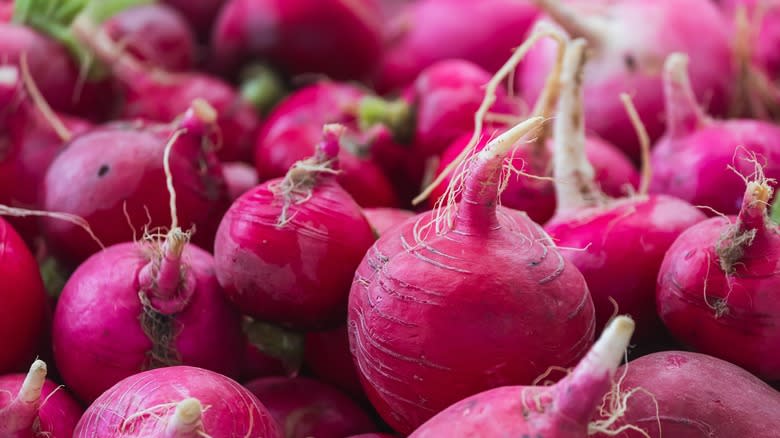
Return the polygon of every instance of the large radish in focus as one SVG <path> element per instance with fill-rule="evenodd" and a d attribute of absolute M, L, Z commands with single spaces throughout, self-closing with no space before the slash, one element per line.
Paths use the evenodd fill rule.
<path fill-rule="evenodd" d="M 543 118 L 535 116 L 497 137 L 475 156 L 463 174 L 463 194 L 458 204 L 416 215 L 379 238 L 358 267 L 350 294 L 348 324 L 351 349 L 367 395 L 382 417 L 398 432 L 409 433 L 445 407 L 474 393 L 509 384 L 528 384 L 551 366 L 573 366 L 593 343 L 594 318 L 591 298 L 581 274 L 562 255 L 544 232 L 523 213 L 497 206 L 502 165 L 514 145 L 542 123 Z"/>

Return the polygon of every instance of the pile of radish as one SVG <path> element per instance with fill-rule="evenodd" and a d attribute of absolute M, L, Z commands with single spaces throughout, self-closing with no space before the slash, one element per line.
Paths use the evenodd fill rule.
<path fill-rule="evenodd" d="M 396 438 L 777 437 L 780 421 L 780 0 L 0 0 L 0 438 Z"/>

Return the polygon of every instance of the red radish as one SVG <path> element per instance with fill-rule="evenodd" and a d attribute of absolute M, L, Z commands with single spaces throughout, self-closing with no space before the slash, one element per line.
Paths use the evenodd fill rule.
<path fill-rule="evenodd" d="M 341 438 L 353 434 L 373 431 L 377 428 L 366 413 L 351 399 L 334 388 L 318 381 L 303 377 L 290 378 L 284 377 L 266 377 L 244 384 L 265 406 L 279 425 L 286 438 Z"/>
<path fill-rule="evenodd" d="M 208 39 L 213 24 L 221 8 L 226 0 L 164 0 L 165 3 L 176 9 L 179 13 L 185 17 L 197 35 L 202 39 Z"/>
<path fill-rule="evenodd" d="M 350 350 L 349 339 L 346 324 L 338 328 L 325 331 L 308 332 L 305 336 L 304 346 L 304 363 L 314 376 L 319 380 L 337 387 L 357 400 L 366 399 Z"/>
<path fill-rule="evenodd" d="M 538 12 L 531 1 L 503 0 L 483 0 L 476 2 L 457 0 L 418 0 L 407 4 L 389 23 L 386 37 L 387 53 L 376 77 L 376 86 L 380 91 L 385 92 L 404 87 L 414 81 L 421 71 L 439 61 L 447 59 L 461 59 L 473 63 L 490 72 L 497 71 L 512 51 L 522 40 Z"/>
<path fill-rule="evenodd" d="M 193 68 L 196 56 L 195 37 L 187 22 L 174 8 L 161 4 L 150 4 L 133 7 L 120 12 L 107 20 L 103 25 L 110 38 L 116 41 L 127 51 L 135 56 L 138 60 L 169 71 L 185 71 Z"/>
<path fill-rule="evenodd" d="M 756 155 L 767 162 L 764 171 L 769 178 L 780 178 L 780 128 L 772 123 L 746 119 L 716 120 L 706 116 L 696 102 L 686 70 L 688 65 L 687 56 L 676 52 L 667 58 L 664 70 L 664 88 L 666 100 L 667 133 L 656 145 L 652 152 L 652 162 L 654 174 L 650 189 L 654 193 L 663 193 L 675 196 L 695 204 L 708 206 L 724 214 L 735 214 L 740 210 L 744 192 L 744 185 L 735 170 L 742 174 L 750 174 L 752 163 L 744 158 Z"/>
<path fill-rule="evenodd" d="M 405 221 L 415 215 L 413 211 L 391 208 L 369 208 L 363 210 L 364 215 L 378 236 L 381 235 L 393 227 Z"/>
<path fill-rule="evenodd" d="M 346 438 L 398 438 L 396 437 L 398 436 L 389 434 L 381 433 L 368 433 L 366 434 L 352 435 Z"/>
<path fill-rule="evenodd" d="M 89 407 L 77 425 L 73 438 L 112 437 L 167 437 L 190 438 L 204 437 L 221 438 L 241 437 L 254 438 L 283 438 L 282 434 L 269 412 L 254 395 L 234 381 L 222 375 L 200 368 L 185 366 L 177 366 L 145 371 L 131 376 L 119 382 L 104 393 Z"/>
<path fill-rule="evenodd" d="M 287 370 L 285 364 L 279 359 L 275 358 L 248 342 L 246 345 L 242 366 L 240 381 L 246 381 L 261 377 L 286 375 Z"/>
<path fill-rule="evenodd" d="M 570 366 L 580 359 L 592 343 L 594 324 L 592 302 L 582 275 L 562 257 L 543 230 L 524 215 L 497 205 L 502 165 L 512 146 L 542 123 L 543 117 L 534 117 L 508 130 L 471 159 L 464 173 L 463 192 L 460 203 L 413 217 L 379 238 L 358 267 L 350 294 L 348 324 L 350 345 L 365 391 L 378 412 L 395 430 L 406 434 L 449 405 L 469 395 L 502 385 L 529 383 L 550 366 Z"/>
<path fill-rule="evenodd" d="M 82 407 L 64 390 L 53 382 L 46 379 L 47 369 L 46 363 L 37 359 L 32 365 L 27 374 L 13 374 L 0 376 L 0 434 L 4 437 L 72 437 L 76 425 L 83 411 Z"/>
<path fill-rule="evenodd" d="M 169 135 L 176 135 L 171 161 L 174 184 L 179 195 L 178 218 L 183 227 L 197 227 L 194 242 L 204 248 L 211 248 L 218 221 L 228 205 L 227 193 L 220 165 L 209 145 L 217 115 L 204 101 L 194 101 L 192 106 L 175 125 L 165 125 L 137 120 L 113 122 L 74 138 L 63 152 L 56 157 L 47 172 L 44 184 L 44 210 L 70 213 L 82 217 L 89 223 L 97 236 L 107 245 L 131 241 L 144 232 L 143 227 L 153 228 L 163 226 L 171 221 L 166 193 L 158 188 L 165 186 L 165 173 L 162 159 Z M 43 222 L 46 239 L 68 263 L 79 263 L 100 248 L 89 240 L 87 235 L 72 224 L 48 218 Z M 181 135 L 174 132 L 184 129 Z"/>
<path fill-rule="evenodd" d="M 623 358 L 634 328 L 633 320 L 624 316 L 619 316 L 613 320 L 587 354 L 568 376 L 551 386 L 506 386 L 485 391 L 464 399 L 442 411 L 414 431 L 408 438 L 434 438 L 452 436 L 467 438 L 488 438 L 500 436 L 566 438 L 581 438 L 589 435 L 589 420 L 596 411 L 602 399 L 610 390 L 615 373 Z"/>
<path fill-rule="evenodd" d="M 222 7 L 212 35 L 213 60 L 221 72 L 234 72 L 246 61 L 253 58 L 264 59 L 288 75 L 295 75 L 307 73 L 323 74 L 335 79 L 360 79 L 371 73 L 382 55 L 381 10 L 375 0 L 320 0 L 316 1 L 260 0 L 230 0 Z"/>
<path fill-rule="evenodd" d="M 366 91 L 354 85 L 327 81 L 319 82 L 294 92 L 274 109 L 258 134 L 255 146 L 255 164 L 261 180 L 282 177 L 294 163 L 315 154 L 315 146 L 322 135 L 322 125 L 330 123 L 341 123 L 354 127 L 357 108 L 361 98 L 366 95 Z M 337 178 L 340 185 L 363 207 L 395 206 L 398 202 L 392 186 L 377 163 L 369 157 L 373 151 L 366 150 L 361 133 L 351 129 L 343 140 L 338 156 L 341 172 Z"/>
<path fill-rule="evenodd" d="M 597 417 L 599 423 L 612 425 L 612 431 L 623 429 L 622 433 L 599 433 L 589 436 L 630 438 L 649 437 L 680 438 L 738 437 L 775 438 L 780 424 L 780 393 L 746 371 L 733 364 L 707 355 L 683 351 L 665 351 L 643 356 L 628 363 L 617 371 L 619 392 L 611 392 L 606 400 L 618 416 L 603 412 Z"/>
<path fill-rule="evenodd" d="M 576 38 L 567 51 L 562 76 L 562 88 L 554 130 L 554 171 L 557 209 L 554 217 L 545 225 L 545 229 L 559 246 L 569 249 L 562 254 L 585 276 L 596 310 L 596 330 L 600 331 L 614 313 L 616 307 L 622 313 L 631 315 L 636 321 L 636 341 L 644 342 L 659 335 L 662 327 L 654 308 L 655 289 L 654 284 L 665 253 L 679 235 L 690 226 L 705 219 L 705 215 L 693 206 L 679 199 L 663 195 L 646 195 L 650 167 L 645 167 L 639 195 L 614 199 L 608 198 L 595 186 L 594 171 L 585 154 L 585 131 L 582 100 L 583 72 L 587 71 L 584 58 L 585 40 Z"/>
<path fill-rule="evenodd" d="M 259 179 L 256 171 L 254 167 L 248 164 L 240 162 L 223 163 L 223 172 L 229 196 L 231 200 L 235 200 L 243 194 L 248 191 L 259 183 Z"/>
<path fill-rule="evenodd" d="M 46 295 L 36 261 L 24 242 L 8 222 L 0 218 L 0 303 L 0 337 L 3 341 L 0 351 L 0 374 L 21 369 L 35 357 L 39 346 L 46 335 L 47 321 Z"/>
<path fill-rule="evenodd" d="M 692 81 L 696 95 L 701 98 L 707 98 L 709 108 L 715 114 L 724 114 L 728 107 L 734 75 L 731 60 L 728 22 L 711 0 L 660 0 L 648 2 L 628 0 L 604 0 L 566 4 L 559 0 L 534 0 L 573 37 L 585 38 L 592 49 L 592 60 L 586 69 L 584 87 L 585 115 L 589 129 L 626 152 L 634 159 L 638 160 L 640 149 L 628 117 L 623 108 L 619 95 L 624 92 L 631 95 L 653 141 L 663 133 L 662 67 L 666 55 L 676 51 L 688 53 L 692 60 Z M 529 101 L 535 101 L 543 86 L 546 75 L 555 59 L 555 45 L 552 40 L 547 40 L 530 51 L 517 73 L 517 82 L 524 98 Z"/>
<path fill-rule="evenodd" d="M 215 254 L 218 278 L 228 295 L 241 311 L 249 316 L 295 329 L 332 328 L 344 319 L 347 296 L 355 269 L 374 240 L 374 235 L 359 206 L 335 181 L 341 127 L 327 125 L 315 156 L 295 164 L 284 177 L 265 182 L 237 199 L 222 219 L 215 242 Z"/>
<path fill-rule="evenodd" d="M 780 357 L 775 349 L 780 342 L 780 304 L 773 299 L 780 284 L 780 274 L 776 269 L 780 255 L 780 229 L 767 216 L 767 207 L 773 191 L 759 169 L 754 181 L 748 182 L 741 210 L 737 216 L 712 218 L 691 228 L 680 236 L 666 254 L 658 278 L 656 299 L 659 314 L 670 331 L 678 340 L 701 352 L 730 361 L 769 381 L 780 381 Z"/>
<path fill-rule="evenodd" d="M 0 23 L 4 23 L 11 22 L 13 16 L 13 12 L 14 6 L 13 0 L 0 0 Z"/>

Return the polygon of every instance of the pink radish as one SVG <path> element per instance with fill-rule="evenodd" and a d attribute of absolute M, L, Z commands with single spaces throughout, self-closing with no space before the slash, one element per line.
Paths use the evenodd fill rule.
<path fill-rule="evenodd" d="M 21 238 L 7 221 L 0 217 L 0 303 L 0 339 L 3 339 L 3 347 L 0 351 L 0 374 L 23 369 L 39 352 L 39 348 L 46 335 L 45 331 L 48 327 L 46 295 L 36 261 Z"/>
<path fill-rule="evenodd" d="M 212 35 L 212 46 L 215 65 L 221 72 L 234 72 L 245 62 L 254 58 L 264 59 L 288 75 L 295 75 L 307 73 L 323 74 L 335 79 L 361 79 L 374 70 L 382 54 L 381 35 L 381 11 L 375 0 L 319 0 L 315 2 L 296 0 L 230 0 L 222 7 Z"/>
<path fill-rule="evenodd" d="M 362 210 L 369 223 L 375 231 L 377 235 L 382 235 L 388 230 L 410 218 L 416 214 L 412 211 L 392 208 L 371 208 Z"/>
<path fill-rule="evenodd" d="M 631 315 L 636 321 L 636 341 L 645 342 L 659 336 L 662 326 L 653 307 L 655 294 L 654 284 L 665 253 L 679 235 L 690 226 L 705 219 L 705 215 L 696 208 L 679 199 L 663 195 L 646 195 L 650 167 L 645 167 L 639 193 L 635 196 L 613 199 L 606 196 L 595 185 L 593 168 L 585 153 L 585 131 L 582 100 L 583 74 L 587 72 L 584 55 L 585 39 L 575 39 L 567 51 L 562 77 L 562 88 L 554 130 L 554 171 L 557 206 L 555 215 L 544 227 L 559 246 L 569 248 L 562 254 L 584 274 L 596 311 L 597 332 L 601 330 L 617 308 L 620 312 Z M 648 142 L 644 141 L 646 150 L 649 146 Z"/>
<path fill-rule="evenodd" d="M 342 127 L 327 125 L 315 156 L 294 164 L 285 177 L 267 181 L 238 198 L 226 213 L 220 224 L 215 244 L 217 275 L 227 294 L 243 313 L 259 319 L 296 329 L 333 328 L 343 321 L 349 285 L 359 262 L 374 240 L 373 232 L 356 202 L 336 182 L 337 156 L 340 150 L 339 137 L 343 131 Z"/>
<path fill-rule="evenodd" d="M 707 355 L 683 351 L 663 351 L 640 357 L 621 367 L 615 374 L 619 376 L 618 391 L 611 392 L 605 400 L 613 412 L 602 412 L 594 418 L 603 425 L 610 424 L 611 433 L 598 433 L 589 435 L 602 438 L 611 437 L 629 438 L 652 437 L 677 438 L 743 437 L 767 438 L 776 437 L 780 422 L 780 393 L 746 371 L 733 364 Z M 622 434 L 613 432 L 622 429 Z"/>
<path fill-rule="evenodd" d="M 664 70 L 664 89 L 666 101 L 667 132 L 652 151 L 652 163 L 654 174 L 650 189 L 652 193 L 663 193 L 675 196 L 697 205 L 707 206 L 725 214 L 736 214 L 742 205 L 744 185 L 736 172 L 750 174 L 752 164 L 743 158 L 755 155 L 767 163 L 764 171 L 769 178 L 780 178 L 780 128 L 772 123 L 746 119 L 716 120 L 706 116 L 696 102 L 687 73 L 688 60 L 684 54 L 676 53 L 667 57 Z"/>
<path fill-rule="evenodd" d="M 707 98 L 709 108 L 715 114 L 724 114 L 728 106 L 735 74 L 732 68 L 729 35 L 729 24 L 711 0 L 660 0 L 649 2 L 626 0 L 604 0 L 566 4 L 561 0 L 535 0 L 537 4 L 562 26 L 573 38 L 586 38 L 594 54 L 585 72 L 584 93 L 585 115 L 589 128 L 609 142 L 621 148 L 638 162 L 639 146 L 629 120 L 622 106 L 619 95 L 624 92 L 631 95 L 653 141 L 663 133 L 662 64 L 667 55 L 676 51 L 688 53 L 692 60 L 692 81 L 696 95 L 701 98 Z M 550 39 L 530 51 L 517 73 L 517 82 L 524 98 L 529 101 L 535 101 L 541 90 L 547 73 L 555 58 L 555 44 Z"/>
<path fill-rule="evenodd" d="M 589 420 L 596 411 L 602 399 L 610 390 L 615 372 L 623 358 L 634 328 L 633 320 L 624 316 L 618 316 L 613 320 L 586 355 L 568 376 L 551 386 L 507 386 L 489 390 L 463 399 L 434 416 L 411 434 L 409 438 L 429 438 L 451 436 L 470 438 L 508 436 L 521 437 L 578 438 L 589 436 Z"/>
<path fill-rule="evenodd" d="M 223 172 L 229 196 L 231 200 L 235 200 L 243 194 L 248 191 L 259 183 L 259 179 L 256 171 L 254 167 L 248 164 L 240 162 L 223 163 Z"/>
<path fill-rule="evenodd" d="M 166 186 L 163 159 L 166 142 L 171 135 L 177 135 L 170 162 L 178 195 L 178 218 L 183 227 L 197 227 L 194 242 L 204 248 L 211 248 L 218 221 L 228 205 L 227 193 L 220 165 L 209 145 L 213 138 L 217 115 L 209 105 L 202 101 L 195 101 L 187 112 L 174 125 L 165 125 L 137 120 L 113 122 L 73 138 L 67 147 L 53 162 L 48 170 L 44 183 L 43 205 L 45 210 L 71 213 L 84 218 L 91 226 L 97 236 L 107 245 L 130 241 L 143 233 L 143 227 L 153 228 L 163 226 L 171 221 L 166 193 L 158 188 Z M 72 264 L 84 260 L 99 249 L 86 235 L 72 224 L 47 217 L 43 223 L 46 238 L 56 251 Z M 172 134 L 180 129 L 185 132 L 179 134 Z"/>
<path fill-rule="evenodd" d="M 780 284 L 780 276 L 776 268 L 780 251 L 780 230 L 767 216 L 767 206 L 773 192 L 759 168 L 754 180 L 747 183 L 742 206 L 737 216 L 712 218 L 689 229 L 678 238 L 666 254 L 658 278 L 656 299 L 659 314 L 666 326 L 677 339 L 701 352 L 730 361 L 769 381 L 780 381 L 780 358 L 776 350 L 780 337 L 780 305 L 773 299 Z"/>
<path fill-rule="evenodd" d="M 417 215 L 380 237 L 358 267 L 350 294 L 348 324 L 351 350 L 367 395 L 382 417 L 397 431 L 408 434 L 443 408 L 473 393 L 508 384 L 529 383 L 550 366 L 572 366 L 592 344 L 594 324 L 592 302 L 582 276 L 558 251 L 541 229 L 523 214 L 496 205 L 502 165 L 514 144 L 542 124 L 542 116 L 522 122 L 497 138 L 475 156 L 463 173 L 463 195 L 458 204 Z"/>
<path fill-rule="evenodd" d="M 499 69 L 511 52 L 522 40 L 538 12 L 529 0 L 484 0 L 477 2 L 458 0 L 419 0 L 408 3 L 389 21 L 386 38 L 387 53 L 377 74 L 376 86 L 382 93 L 402 88 L 413 82 L 421 71 L 439 61 L 450 59 L 462 59 L 491 72 Z"/>
<path fill-rule="evenodd" d="M 304 347 L 304 363 L 311 373 L 319 380 L 337 387 L 359 401 L 366 398 L 357 371 L 350 352 L 349 339 L 346 324 L 338 328 L 325 331 L 308 332 L 305 336 Z"/>
<path fill-rule="evenodd" d="M 327 81 L 321 81 L 301 89 L 290 95 L 272 111 L 257 137 L 255 148 L 255 164 L 261 180 L 282 177 L 294 163 L 315 154 L 315 147 L 322 134 L 322 125 L 330 123 L 342 123 L 349 127 L 355 128 L 355 114 L 361 98 L 366 95 L 366 91 L 354 85 Z M 365 150 L 363 134 L 352 128 L 345 137 L 338 155 L 341 171 L 337 178 L 340 185 L 363 207 L 395 206 L 398 202 L 392 186 L 378 164 L 373 158 L 373 150 Z"/>
<path fill-rule="evenodd" d="M 72 437 L 77 423 L 83 412 L 82 408 L 66 391 L 51 381 L 46 379 L 47 369 L 46 363 L 37 359 L 32 365 L 27 374 L 13 374 L 0 376 L 0 434 L 4 437 L 51 437 L 58 438 Z"/>
<path fill-rule="evenodd" d="M 224 0 L 163 0 L 163 2 L 176 9 L 180 14 L 184 16 L 200 39 L 208 40 L 212 26 L 221 8 L 226 1 Z"/>
<path fill-rule="evenodd" d="M 186 366 L 177 366 L 146 371 L 127 377 L 102 394 L 86 411 L 76 427 L 74 438 L 110 437 L 114 438 L 155 437 L 195 438 L 199 437 L 226 438 L 238 437 L 257 438 L 283 438 L 282 433 L 268 411 L 259 400 L 246 389 L 227 377 L 204 369 Z"/>
<path fill-rule="evenodd" d="M 284 377 L 268 377 L 247 382 L 244 386 L 260 399 L 283 431 L 286 438 L 341 438 L 353 434 L 374 431 L 376 427 L 366 413 L 351 399 L 334 388 L 318 381 L 303 377 L 290 378 Z"/>
<path fill-rule="evenodd" d="M 185 71 L 193 68 L 196 56 L 195 37 L 187 22 L 175 9 L 161 4 L 150 4 L 130 8 L 118 13 L 103 23 L 103 27 L 112 40 L 117 41 L 140 61 L 170 71 Z"/>

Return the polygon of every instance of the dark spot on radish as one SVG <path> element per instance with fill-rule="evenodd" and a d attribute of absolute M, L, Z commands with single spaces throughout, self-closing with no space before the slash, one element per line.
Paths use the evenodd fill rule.
<path fill-rule="evenodd" d="M 682 355 L 678 355 L 672 354 L 668 356 L 666 360 L 668 368 L 678 368 L 684 364 L 689 360 Z"/>
<path fill-rule="evenodd" d="M 685 254 L 684 258 L 685 260 L 689 260 L 694 255 L 696 251 L 695 249 L 691 249 Z"/>
<path fill-rule="evenodd" d="M 635 72 L 638 68 L 637 62 L 635 58 L 632 54 L 625 54 L 623 59 L 626 67 L 628 71 L 633 72 Z"/>
<path fill-rule="evenodd" d="M 97 173 L 98 177 L 102 177 L 107 174 L 110 169 L 110 167 L 106 164 L 104 164 L 100 166 Z"/>

